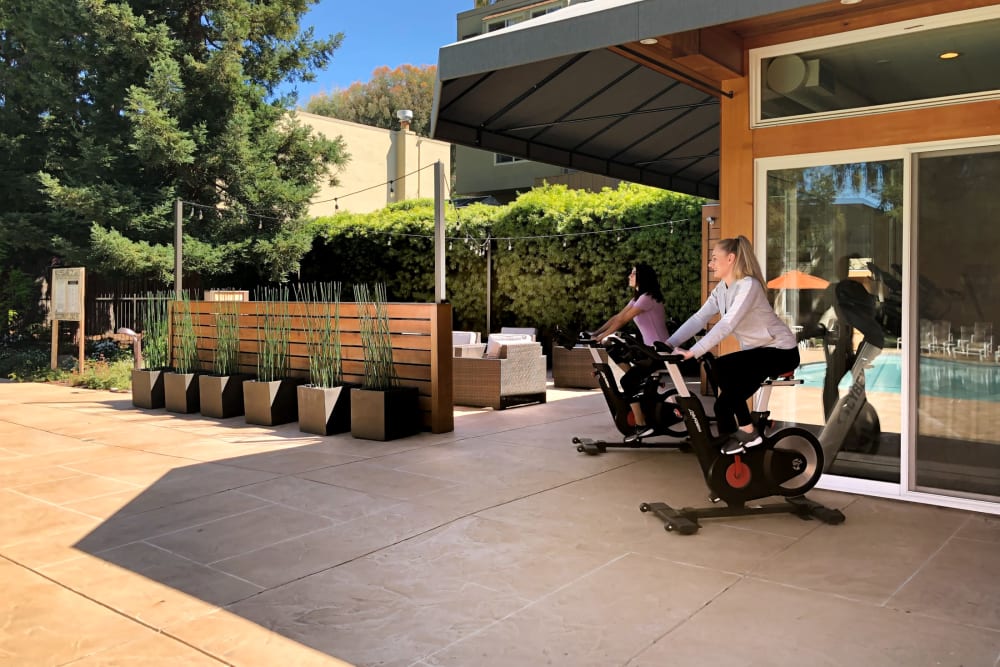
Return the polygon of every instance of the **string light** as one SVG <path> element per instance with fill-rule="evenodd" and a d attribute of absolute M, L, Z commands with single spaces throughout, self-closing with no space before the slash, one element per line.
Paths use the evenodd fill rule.
<path fill-rule="evenodd" d="M 389 190 L 390 194 L 394 194 L 394 181 L 390 180 L 389 183 Z"/>
<path fill-rule="evenodd" d="M 336 202 L 340 198 L 345 198 L 387 185 L 390 185 L 390 192 L 392 192 L 392 187 L 393 181 L 398 179 L 391 179 L 351 192 L 338 195 L 325 200 L 311 201 L 310 205 L 314 205 L 331 202 L 332 201 Z M 405 174 L 399 178 L 405 179 L 427 169 L 435 167 L 434 162 L 413 171 Z"/>
<path fill-rule="evenodd" d="M 674 235 L 676 222 L 693 222 L 694 217 L 642 225 L 612 229 L 602 229 L 590 231 L 509 237 L 495 237 L 489 236 L 484 240 L 480 241 L 468 235 L 453 237 L 446 237 L 449 242 L 447 250 L 453 250 L 453 240 L 464 241 L 470 251 L 475 251 L 481 258 L 487 254 L 487 245 L 494 241 L 508 240 L 508 252 L 513 250 L 513 240 L 533 240 L 551 238 L 562 238 L 564 248 L 568 248 L 568 238 L 598 234 L 614 233 L 616 242 L 620 242 L 625 232 L 666 225 L 670 225 L 670 234 Z M 209 210 L 219 215 L 225 212 L 217 207 L 184 200 L 180 200 L 182 205 L 191 206 L 191 219 L 204 220 L 204 210 Z M 319 202 L 312 202 L 312 204 L 334 201 L 335 209 L 339 211 L 339 198 L 345 197 L 388 184 L 393 194 L 395 178 L 383 183 L 350 193 Z M 258 221 L 258 229 L 262 230 L 264 219 L 280 222 L 284 222 L 289 219 L 248 212 L 243 214 L 246 221 L 255 217 Z M 449 193 L 449 199 L 461 227 L 463 221 L 459 209 L 450 198 L 450 185 L 446 180 L 445 185 Z M 433 235 L 421 234 L 397 234 L 404 237 L 432 239 Z M 367 230 L 367 234 L 388 234 L 387 246 L 392 246 L 392 233 Z M 409 176 L 434 165 L 430 164 L 405 176 Z"/>

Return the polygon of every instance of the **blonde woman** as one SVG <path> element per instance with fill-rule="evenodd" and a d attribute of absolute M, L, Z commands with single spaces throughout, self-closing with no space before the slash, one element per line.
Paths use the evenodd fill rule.
<path fill-rule="evenodd" d="M 687 359 L 702 356 L 729 335 L 736 336 L 740 351 L 718 357 L 715 364 L 719 394 L 715 406 L 719 433 L 732 435 L 722 448 L 723 453 L 735 454 L 762 443 L 761 436 L 755 432 L 747 402 L 763 380 L 792 371 L 799 365 L 799 354 L 795 336 L 788 326 L 777 317 L 767 299 L 763 275 L 748 238 L 741 236 L 718 241 L 713 248 L 709 266 L 719 283 L 702 307 L 669 338 L 668 343 L 675 347 L 706 327 L 713 315 L 721 315 L 720 321 L 702 338 L 688 350 L 676 349 Z"/>

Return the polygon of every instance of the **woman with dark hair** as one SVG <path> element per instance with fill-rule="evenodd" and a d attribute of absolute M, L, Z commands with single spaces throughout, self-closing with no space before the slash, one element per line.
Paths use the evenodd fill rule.
<path fill-rule="evenodd" d="M 666 325 L 662 294 L 656 272 L 651 266 L 643 263 L 636 263 L 629 276 L 629 285 L 634 291 L 634 296 L 622 310 L 607 321 L 593 335 L 594 340 L 602 340 L 623 327 L 633 320 L 639 329 L 645 344 L 651 346 L 658 341 L 664 341 L 670 336 Z M 632 399 L 631 405 L 636 425 L 636 432 L 625 439 L 628 443 L 654 434 L 655 430 L 646 425 L 645 417 L 639 403 L 643 381 L 654 371 L 664 367 L 662 363 L 644 360 L 636 363 L 625 373 L 620 382 L 624 393 Z"/>
<path fill-rule="evenodd" d="M 729 335 L 733 335 L 739 343 L 739 351 L 717 357 L 715 365 L 718 393 L 715 409 L 720 434 L 728 434 L 732 437 L 722 448 L 723 453 L 735 454 L 762 443 L 762 439 L 752 423 L 747 401 L 765 379 L 794 370 L 800 362 L 796 338 L 788 326 L 778 318 L 767 299 L 763 274 L 748 238 L 741 236 L 718 241 L 712 251 L 709 266 L 719 283 L 703 306 L 679 328 L 667 342 L 687 359 L 702 356 Z M 711 318 L 717 314 L 722 316 L 709 332 L 688 350 L 676 347 L 706 327 Z"/>

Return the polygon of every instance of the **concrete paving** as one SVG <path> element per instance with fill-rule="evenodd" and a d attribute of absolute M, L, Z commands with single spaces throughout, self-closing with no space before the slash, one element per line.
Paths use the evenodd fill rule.
<path fill-rule="evenodd" d="M 130 395 L 49 385 L 0 383 L 0 666 L 220 665 L 277 666 L 345 665 L 402 667 L 564 665 L 578 667 L 880 665 L 1000 666 L 1000 518 L 922 505 L 824 492 L 809 495 L 844 511 L 848 521 L 836 527 L 783 515 L 707 522 L 696 536 L 668 535 L 656 518 L 638 511 L 640 501 L 666 501 L 676 506 L 705 504 L 706 491 L 693 456 L 675 451 L 613 451 L 596 458 L 575 452 L 571 435 L 614 436 L 603 400 L 597 392 L 549 391 L 549 404 L 501 411 L 458 410 L 455 432 L 384 443 L 301 434 L 295 424 L 274 428 L 131 408 Z"/>

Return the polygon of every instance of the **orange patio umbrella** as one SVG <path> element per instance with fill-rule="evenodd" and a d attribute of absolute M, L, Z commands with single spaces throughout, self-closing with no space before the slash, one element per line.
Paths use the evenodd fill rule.
<path fill-rule="evenodd" d="M 829 281 L 813 275 L 804 273 L 798 270 L 791 270 L 767 282 L 767 287 L 773 289 L 824 289 L 829 286 Z"/>

